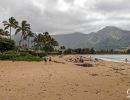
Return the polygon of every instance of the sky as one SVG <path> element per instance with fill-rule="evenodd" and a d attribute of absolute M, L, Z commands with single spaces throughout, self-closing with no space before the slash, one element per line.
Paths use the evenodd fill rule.
<path fill-rule="evenodd" d="M 0 0 L 0 27 L 2 27 L 2 22 L 3 20 L 7 20 L 12 16 L 14 17 L 21 23 L 22 20 L 27 20 L 27 22 L 31 24 L 32 31 L 35 32 L 43 32 L 47 31 L 52 34 L 66 34 L 75 32 L 79 32 L 88 33 L 97 31 L 106 26 L 114 26 L 125 29 L 130 30 L 130 0 Z"/>

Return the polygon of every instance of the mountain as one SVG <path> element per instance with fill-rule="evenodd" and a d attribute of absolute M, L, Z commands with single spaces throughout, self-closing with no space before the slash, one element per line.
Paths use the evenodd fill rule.
<path fill-rule="evenodd" d="M 51 36 L 53 37 L 57 40 L 60 45 L 63 45 L 68 48 L 82 48 L 87 47 L 89 43 L 88 43 L 87 39 L 89 38 L 88 35 L 81 33 L 76 32 L 76 33 L 69 34 L 59 35 L 55 35 Z"/>
<path fill-rule="evenodd" d="M 114 49 L 122 47 L 126 47 L 130 45 L 130 31 L 123 30 L 119 28 L 111 26 L 108 26 L 102 29 L 97 32 L 93 33 L 95 32 L 88 34 L 86 34 L 78 32 L 69 34 L 61 35 L 53 35 L 54 38 L 58 41 L 60 45 L 63 45 L 67 47 L 68 48 L 91 48 L 93 47 L 97 49 Z"/>
<path fill-rule="evenodd" d="M 96 49 L 115 49 L 123 47 L 127 47 L 130 46 L 130 31 L 123 30 L 119 28 L 111 26 L 108 26 L 96 32 L 93 32 L 89 34 L 85 34 L 85 33 L 78 32 L 67 34 L 56 35 L 52 35 L 52 37 L 53 37 L 57 40 L 60 45 L 64 45 L 67 48 L 90 48 L 94 47 Z M 15 35 L 17 36 L 11 36 L 16 40 L 16 44 L 18 44 L 18 42 L 20 39 L 20 35 Z"/>

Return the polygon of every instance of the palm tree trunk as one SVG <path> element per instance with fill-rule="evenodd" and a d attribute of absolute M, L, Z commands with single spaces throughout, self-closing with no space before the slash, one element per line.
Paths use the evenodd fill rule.
<path fill-rule="evenodd" d="M 21 39 L 19 45 L 20 46 L 21 46 L 22 40 L 22 36 L 21 34 Z"/>
<path fill-rule="evenodd" d="M 28 50 L 29 48 L 29 36 L 28 38 Z"/>
<path fill-rule="evenodd" d="M 10 27 L 10 41 L 11 39 L 11 25 Z"/>

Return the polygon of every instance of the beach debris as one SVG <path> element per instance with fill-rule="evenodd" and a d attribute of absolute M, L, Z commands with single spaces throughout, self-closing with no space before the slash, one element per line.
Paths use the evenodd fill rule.
<path fill-rule="evenodd" d="M 93 64 L 87 63 L 83 63 L 81 64 L 77 64 L 75 65 L 86 67 L 93 67 Z"/>
<path fill-rule="evenodd" d="M 90 74 L 88 75 L 94 76 L 98 76 L 98 74 Z"/>

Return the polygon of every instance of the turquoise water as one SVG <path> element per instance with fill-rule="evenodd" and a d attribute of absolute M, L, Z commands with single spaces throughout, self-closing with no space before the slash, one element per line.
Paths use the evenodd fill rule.
<path fill-rule="evenodd" d="M 129 63 L 130 61 L 130 55 L 88 55 L 91 56 L 93 58 L 97 58 L 103 60 L 109 61 L 120 62 L 125 62 L 126 57 L 127 58 Z"/>

